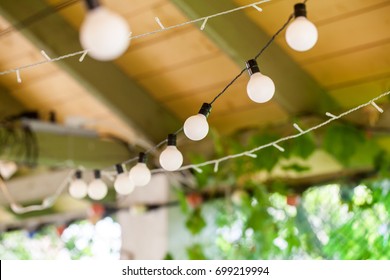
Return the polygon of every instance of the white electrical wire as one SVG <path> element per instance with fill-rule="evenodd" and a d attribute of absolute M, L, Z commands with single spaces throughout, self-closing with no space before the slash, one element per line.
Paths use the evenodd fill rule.
<path fill-rule="evenodd" d="M 59 197 L 67 187 L 69 182 L 75 171 L 73 170 L 68 173 L 59 186 L 56 190 L 54 194 L 50 196 L 43 199 L 41 204 L 31 205 L 24 207 L 19 204 L 13 197 L 10 192 L 6 184 L 2 178 L 0 178 L 0 188 L 4 195 L 4 196 L 10 205 L 11 209 L 17 214 L 22 214 L 35 211 L 39 211 L 47 209 L 54 205 L 54 204 L 58 199 Z"/>
<path fill-rule="evenodd" d="M 192 164 L 184 166 L 177 170 L 178 171 L 193 169 L 202 174 L 202 167 L 209 165 L 214 165 L 214 172 L 218 172 L 220 163 L 228 160 L 246 156 L 247 157 L 256 158 L 257 156 L 255 153 L 261 150 L 272 146 L 278 148 L 281 152 L 285 150 L 278 144 L 298 137 L 321 128 L 331 123 L 364 107 L 369 106 L 380 107 L 374 102 L 390 94 L 390 91 L 387 91 L 365 103 L 364 103 L 338 115 L 329 114 L 330 118 L 327 120 L 317 125 L 305 130 L 302 129 L 296 125 L 294 125 L 300 132 L 257 147 L 250 150 L 216 159 L 197 164 Z M 75 170 L 71 170 L 52 196 L 45 198 L 40 205 L 33 205 L 25 207 L 20 206 L 11 195 L 4 181 L 0 177 L 0 187 L 6 199 L 15 213 L 19 214 L 47 209 L 53 205 L 67 186 L 75 172 Z M 103 175 L 108 178 L 116 175 L 116 172 L 104 171 Z M 167 171 L 162 168 L 151 170 L 152 173 L 166 173 Z"/>
<path fill-rule="evenodd" d="M 374 102 L 390 94 L 390 91 L 387 91 L 365 103 L 351 109 L 345 112 L 338 115 L 337 116 L 329 113 L 330 119 L 327 120 L 317 125 L 305 130 L 301 130 L 301 132 L 279 139 L 273 142 L 268 143 L 243 152 L 231 155 L 197 164 L 192 164 L 181 167 L 178 171 L 193 169 L 197 171 L 200 170 L 201 167 L 209 165 L 219 165 L 220 163 L 228 160 L 245 156 L 254 155 L 254 153 L 264 149 L 272 146 L 282 148 L 280 151 L 285 150 L 277 144 L 287 141 L 291 139 L 297 138 L 303 135 L 316 130 L 325 126 L 334 121 L 339 119 L 360 109 L 367 106 L 375 106 L 377 104 Z M 162 168 L 152 170 L 153 173 L 167 172 Z"/>
<path fill-rule="evenodd" d="M 186 25 L 195 23 L 199 22 L 203 22 L 201 29 L 202 31 L 204 28 L 206 23 L 209 19 L 228 14 L 241 10 L 252 7 L 272 0 L 262 0 L 246 5 L 211 15 L 196 19 L 188 21 L 178 24 L 166 27 L 163 25 L 158 17 L 155 17 L 156 22 L 160 25 L 160 29 L 149 32 L 129 37 L 129 40 L 136 39 L 153 35 L 162 32 L 182 27 Z M 83 50 L 53 58 L 48 57 L 44 51 L 41 52 L 45 59 L 41 61 L 34 63 L 18 67 L 0 72 L 0 75 L 4 75 L 17 72 L 18 77 L 18 81 L 20 81 L 20 70 L 31 68 L 44 64 L 58 61 L 66 59 L 72 57 L 81 55 L 79 60 L 81 63 L 89 50 Z"/>

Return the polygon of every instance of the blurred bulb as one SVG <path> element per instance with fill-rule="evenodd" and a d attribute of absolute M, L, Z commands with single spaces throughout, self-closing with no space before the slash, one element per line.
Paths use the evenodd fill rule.
<path fill-rule="evenodd" d="M 306 51 L 312 48 L 316 44 L 318 37 L 318 33 L 317 29 L 313 23 L 309 21 L 306 17 L 306 7 L 304 3 L 299 3 L 294 6 L 294 13 L 295 19 L 288 27 L 285 35 L 287 43 L 291 48 L 297 51 L 302 51 L 300 52 Z"/>
<path fill-rule="evenodd" d="M 125 173 L 120 173 L 122 174 L 118 174 L 116 179 L 114 183 L 114 186 L 117 193 L 123 195 L 127 195 L 133 192 L 134 188 L 134 184 L 129 175 Z"/>
<path fill-rule="evenodd" d="M 130 30 L 126 20 L 119 15 L 101 6 L 89 10 L 83 23 L 80 30 L 80 41 L 83 48 L 88 51 L 88 55 L 97 60 L 106 61 L 115 59 L 122 55 L 128 48 L 130 41 L 129 36 Z"/>
<path fill-rule="evenodd" d="M 264 103 L 270 100 L 273 96 L 275 92 L 275 86 L 273 82 L 269 77 L 264 75 L 259 72 L 255 72 L 257 73 L 252 74 L 249 81 L 247 85 L 247 91 L 249 98 L 253 101 L 257 103 Z"/>
<path fill-rule="evenodd" d="M 187 119 L 184 124 L 184 132 L 186 136 L 190 139 L 194 141 L 198 141 L 201 140 L 207 136 L 209 129 L 209 127 L 206 116 L 202 114 L 198 114 L 193 116 L 192 116 Z"/>
<path fill-rule="evenodd" d="M 250 99 L 255 102 L 260 103 L 264 103 L 270 100 L 273 96 L 275 92 L 275 86 L 273 82 L 269 77 L 264 75 L 260 73 L 260 70 L 256 60 L 252 59 L 246 62 L 246 66 L 250 77 L 249 81 L 247 85 L 247 93 Z"/>
<path fill-rule="evenodd" d="M 108 191 L 107 185 L 100 179 L 95 179 L 89 184 L 88 189 L 88 195 L 91 199 L 96 200 L 100 200 L 104 198 L 107 195 Z"/>
<path fill-rule="evenodd" d="M 72 181 L 69 187 L 69 192 L 72 197 L 77 199 L 81 199 L 85 197 L 86 197 L 87 193 L 88 193 L 87 188 L 88 190 L 87 184 L 81 179 L 76 179 Z"/>
<path fill-rule="evenodd" d="M 129 175 L 132 180 L 133 181 L 135 186 L 144 186 L 148 184 L 150 182 L 151 178 L 151 173 L 150 171 L 144 162 L 138 162 L 130 171 Z"/>
<path fill-rule="evenodd" d="M 165 170 L 170 171 L 174 171 L 180 168 L 183 162 L 183 158 L 182 153 L 178 150 L 176 146 L 170 145 L 171 146 L 167 146 L 165 150 L 160 154 L 160 156 L 159 160 L 161 165 Z"/>
<path fill-rule="evenodd" d="M 203 103 L 203 104 L 197 115 L 192 116 L 187 119 L 184 124 L 183 129 L 186 136 L 190 139 L 194 141 L 197 141 L 203 139 L 207 135 L 209 128 L 209 126 L 207 120 L 208 115 L 209 115 L 212 108 L 211 104 L 205 103 Z"/>

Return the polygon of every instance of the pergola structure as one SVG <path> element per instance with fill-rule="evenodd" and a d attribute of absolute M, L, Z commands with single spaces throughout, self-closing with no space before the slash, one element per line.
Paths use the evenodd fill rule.
<path fill-rule="evenodd" d="M 186 118 L 198 111 L 203 102 L 209 102 L 232 79 L 284 23 L 293 10 L 294 0 L 273 0 L 260 5 L 263 11 L 251 8 L 208 20 L 204 30 L 200 30 L 200 24 L 193 24 L 133 40 L 125 54 L 114 61 L 100 62 L 88 57 L 81 63 L 78 56 L 20 71 L 20 83 L 14 73 L 0 76 L 0 113 L 3 120 L 13 118 L 19 121 L 22 112 L 37 111 L 40 117 L 33 129 L 39 149 L 36 168 L 20 171 L 6 184 L 18 202 L 29 204 L 41 200 L 54 192 L 67 172 L 64 167 L 75 168 L 81 166 L 91 170 L 122 162 L 153 146 L 181 127 Z M 247 75 L 242 76 L 215 105 L 209 118 L 210 126 L 222 135 L 230 135 L 239 131 L 289 124 L 294 117 L 322 116 L 327 112 L 341 112 L 368 100 L 390 89 L 390 0 L 384 0 L 312 0 L 307 2 L 308 18 L 318 27 L 319 39 L 315 47 L 307 52 L 296 52 L 287 46 L 283 32 L 258 60 L 261 71 L 272 78 L 276 86 L 275 96 L 270 102 L 263 104 L 253 103 L 246 94 Z M 22 1 L 2 0 L 0 4 L 0 72 L 43 60 L 41 49 L 52 58 L 82 50 L 79 41 L 79 29 L 86 13 L 84 0 L 36 0 Z M 155 17 L 168 26 L 249 4 L 252 0 L 101 0 L 102 4 L 124 17 L 135 35 L 159 29 Z M 374 110 L 360 110 L 346 119 L 364 129 L 388 131 L 390 116 L 388 97 L 378 103 L 384 110 L 383 115 Z M 324 166 L 306 179 L 301 177 L 300 184 L 333 177 L 345 171 L 326 155 L 321 154 L 313 161 L 313 165 Z M 206 154 L 212 149 L 211 139 L 193 143 L 184 137 L 179 137 L 179 145 L 184 154 L 189 151 Z M 61 203 L 60 217 L 71 219 L 83 216 L 88 203 L 80 202 Z M 9 205 L 4 196 L 0 194 L 0 202 L 4 210 L 2 225 L 5 230 L 10 225 L 23 227 L 24 223 L 8 209 Z M 149 203 L 168 199 L 168 183 L 163 181 L 167 191 L 156 195 L 151 187 L 130 199 L 135 202 L 146 197 Z M 21 162 L 25 159 L 6 152 L 7 148 L 16 144 L 25 149 L 32 142 L 22 136 L 20 142 L 4 141 L 7 147 L 1 147 L 3 159 Z M 390 145 L 386 132 L 379 143 L 388 150 Z M 52 119 L 54 111 L 57 124 L 42 123 Z M 47 217 L 49 222 L 59 218 Z"/>

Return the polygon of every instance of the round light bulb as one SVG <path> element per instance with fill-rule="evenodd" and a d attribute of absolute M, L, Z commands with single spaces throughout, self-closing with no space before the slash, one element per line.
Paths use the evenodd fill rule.
<path fill-rule="evenodd" d="M 127 195 L 133 192 L 134 188 L 134 184 L 129 175 L 125 173 L 121 173 L 120 175 L 119 173 L 114 183 L 114 186 L 117 193 L 123 195 Z"/>
<path fill-rule="evenodd" d="M 264 75 L 259 72 L 256 72 L 250 76 L 250 79 L 247 85 L 247 91 L 249 98 L 253 101 L 257 103 L 264 103 L 270 100 L 273 96 L 275 92 L 275 86 L 273 82 L 269 77 Z"/>
<path fill-rule="evenodd" d="M 128 48 L 130 41 L 129 37 L 130 31 L 129 26 L 124 18 L 102 6 L 100 6 L 93 9 L 88 12 L 80 30 L 80 41 L 83 48 L 88 51 L 88 55 L 97 60 L 106 61 L 115 59 L 122 55 Z"/>
<path fill-rule="evenodd" d="M 72 197 L 77 199 L 81 199 L 85 197 L 86 197 L 88 191 L 87 190 L 88 188 L 86 183 L 81 179 L 76 179 L 72 181 L 69 187 L 69 192 Z"/>
<path fill-rule="evenodd" d="M 166 147 L 166 148 L 160 155 L 159 160 L 161 165 L 165 170 L 170 171 L 174 171 L 178 169 L 182 166 L 183 161 L 183 157 L 181 152 L 178 150 L 176 146 L 170 145 Z"/>
<path fill-rule="evenodd" d="M 206 116 L 202 114 L 198 114 L 188 118 L 185 122 L 183 127 L 185 135 L 190 139 L 194 141 L 198 141 L 206 137 L 208 133 L 209 129 L 209 127 Z"/>
<path fill-rule="evenodd" d="M 135 186 L 144 186 L 148 184 L 150 182 L 151 178 L 151 173 L 146 164 L 142 162 L 139 162 L 130 170 L 129 175 L 130 177 L 133 181 Z"/>
<path fill-rule="evenodd" d="M 309 21 L 306 17 L 302 16 L 298 16 L 288 27 L 285 35 L 287 43 L 294 50 L 302 52 L 310 49 L 316 44 L 318 37 L 318 33 L 317 29 L 313 23 Z"/>
<path fill-rule="evenodd" d="M 95 179 L 89 184 L 88 189 L 88 195 L 91 199 L 96 200 L 100 200 L 104 198 L 107 194 L 108 190 L 107 185 L 100 179 Z"/>

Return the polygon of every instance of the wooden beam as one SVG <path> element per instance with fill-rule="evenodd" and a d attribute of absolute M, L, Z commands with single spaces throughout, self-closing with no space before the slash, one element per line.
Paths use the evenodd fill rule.
<path fill-rule="evenodd" d="M 274 80 L 276 87 L 275 100 L 285 109 L 292 114 L 308 111 L 319 111 L 323 112 L 335 108 L 335 104 L 323 89 L 306 73 L 275 43 L 258 59 L 260 69 Z M 268 41 L 270 37 L 245 15 L 244 11 L 240 11 L 208 20 L 205 32 L 212 40 L 243 68 L 245 67 L 245 61 L 254 57 L 258 52 Z M 223 1 L 217 0 L 172 0 L 186 15 L 193 19 L 236 8 L 233 0 L 227 0 Z M 275 26 L 275 31 L 281 27 Z M 286 19 L 289 15 L 285 14 Z"/>
<path fill-rule="evenodd" d="M 86 58 L 83 63 L 78 62 L 78 57 L 62 60 L 59 64 L 65 69 L 87 89 L 91 93 L 106 104 L 110 109 L 127 123 L 151 140 L 156 142 L 166 137 L 168 133 L 176 130 L 181 125 L 176 118 L 168 112 L 146 92 L 119 69 L 114 63 L 100 62 L 94 60 L 90 58 Z M 53 14 L 44 18 L 25 28 L 21 32 L 35 44 L 39 49 L 43 49 L 52 57 L 58 56 L 81 50 L 78 37 L 78 31 L 73 29 L 61 16 L 53 12 Z M 11 0 L 2 0 L 0 7 L 0 13 L 12 23 L 15 24 L 30 16 L 34 13 L 49 7 L 47 3 L 43 0 L 37 0 L 25 1 L 21 3 Z"/>
<path fill-rule="evenodd" d="M 54 167 L 63 167 L 67 166 L 74 167 L 82 166 L 91 169 L 107 167 L 124 161 L 137 154 L 136 151 L 130 150 L 128 144 L 114 138 L 102 138 L 93 131 L 81 129 L 67 129 L 66 127 L 52 124 L 56 128 L 50 129 L 38 130 L 30 128 L 33 132 L 32 137 L 25 133 L 24 129 L 20 128 L 13 129 L 14 133 L 11 133 L 9 129 L 1 128 L 2 140 L 2 145 L 6 147 L 0 147 L 3 152 L 7 146 L 7 152 L 1 155 L 1 159 L 12 160 L 21 163 L 32 163 L 35 155 L 37 155 L 36 162 L 39 166 Z M 60 127 L 64 128 L 62 132 L 58 131 Z M 32 127 L 24 123 L 23 127 L 27 126 Z M 36 142 L 32 139 L 35 138 Z M 17 137 L 12 136 L 17 135 Z"/>

